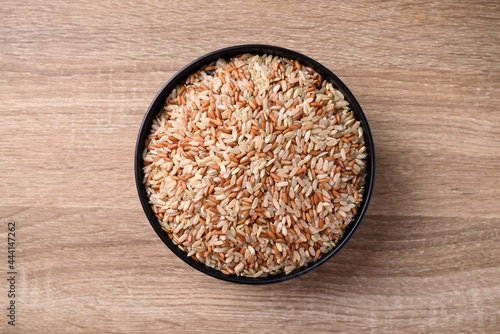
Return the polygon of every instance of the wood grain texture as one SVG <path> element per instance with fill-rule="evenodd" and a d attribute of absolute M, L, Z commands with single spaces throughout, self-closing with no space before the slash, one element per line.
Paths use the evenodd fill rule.
<path fill-rule="evenodd" d="M 0 309 L 7 307 L 5 272 L 7 268 L 7 221 L 17 222 L 17 327 L 7 326 L 5 314 L 0 311 L 0 331 L 25 333 L 132 332 L 206 333 L 215 331 L 249 333 L 305 332 L 382 333 L 495 333 L 500 327 L 500 29 L 500 3 L 493 1 L 357 1 L 348 3 L 288 1 L 166 1 L 50 1 L 4 1 L 0 9 L 0 151 L 0 258 Z M 347 246 L 328 263 L 308 275 L 283 283 L 266 286 L 242 286 L 218 281 L 193 270 L 176 257 L 159 241 L 142 211 L 136 193 L 133 172 L 133 154 L 138 128 L 149 104 L 162 85 L 184 65 L 209 51 L 228 46 L 251 43 L 272 44 L 300 51 L 326 65 L 344 81 L 361 103 L 373 132 L 377 157 L 376 187 L 367 216 Z"/>

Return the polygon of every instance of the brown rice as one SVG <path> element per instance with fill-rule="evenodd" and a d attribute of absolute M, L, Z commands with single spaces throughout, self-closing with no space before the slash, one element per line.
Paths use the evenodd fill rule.
<path fill-rule="evenodd" d="M 152 208 L 165 232 L 190 257 L 224 273 L 254 277 L 290 272 L 317 259 L 335 246 L 352 220 L 363 197 L 366 153 L 362 128 L 341 93 L 312 69 L 295 61 L 275 56 L 245 54 L 226 60 L 220 59 L 188 77 L 182 85 L 176 87 L 166 100 L 164 109 L 154 120 L 144 150 L 144 181 Z"/>

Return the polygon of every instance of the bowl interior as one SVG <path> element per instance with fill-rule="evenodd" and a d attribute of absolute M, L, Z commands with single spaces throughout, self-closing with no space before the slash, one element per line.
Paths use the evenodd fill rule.
<path fill-rule="evenodd" d="M 360 106 L 352 94 L 339 78 L 324 66 L 310 58 L 294 51 L 278 47 L 265 45 L 241 45 L 227 48 L 212 52 L 192 62 L 171 78 L 159 92 L 151 104 L 143 120 L 138 137 L 135 156 L 135 178 L 140 200 L 147 217 L 153 228 L 164 243 L 180 258 L 189 265 L 202 272 L 216 278 L 231 282 L 253 284 L 275 283 L 293 278 L 304 274 L 312 270 L 325 262 L 338 252 L 350 238 L 364 216 L 372 194 L 373 188 L 375 168 L 375 161 L 373 139 L 365 116 Z M 364 199 L 359 208 L 356 217 L 349 225 L 337 246 L 328 253 L 323 255 L 317 260 L 288 274 L 271 275 L 266 277 L 252 278 L 233 275 L 226 275 L 221 272 L 187 257 L 185 253 L 178 248 L 162 229 L 150 205 L 144 184 L 142 183 L 143 177 L 142 167 L 143 165 L 142 154 L 144 147 L 144 143 L 149 133 L 151 122 L 162 109 L 165 100 L 172 90 L 189 75 L 204 66 L 220 58 L 229 58 L 243 53 L 264 54 L 275 55 L 298 61 L 303 64 L 312 68 L 333 84 L 335 88 L 341 91 L 355 114 L 356 119 L 360 120 L 364 133 L 367 150 L 367 170 Z"/>

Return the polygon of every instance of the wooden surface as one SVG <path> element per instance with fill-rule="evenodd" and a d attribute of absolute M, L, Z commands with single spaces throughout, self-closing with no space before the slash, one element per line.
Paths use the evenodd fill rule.
<path fill-rule="evenodd" d="M 209 332 L 268 333 L 361 333 L 495 333 L 500 329 L 500 9 L 499 1 L 389 1 L 374 2 L 240 1 L 24 1 L 6 0 L 0 7 L 0 259 L 0 332 L 41 333 L 114 332 L 204 333 Z M 269 286 L 245 286 L 222 282 L 191 269 L 169 251 L 151 229 L 138 200 L 133 173 L 133 159 L 136 136 L 147 107 L 161 86 L 187 63 L 208 52 L 230 45 L 260 43 L 290 48 L 314 58 L 335 72 L 349 87 L 363 107 L 375 138 L 377 163 L 375 191 L 366 218 L 347 246 L 326 265 L 300 278 Z M 7 325 L 7 222 L 17 222 L 16 247 L 16 328 Z"/>

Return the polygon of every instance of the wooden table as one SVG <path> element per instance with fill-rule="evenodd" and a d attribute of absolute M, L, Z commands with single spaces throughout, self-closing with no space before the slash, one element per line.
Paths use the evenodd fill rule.
<path fill-rule="evenodd" d="M 0 222 L 0 331 L 26 333 L 123 332 L 195 333 L 218 332 L 259 333 L 344 333 L 497 332 L 500 327 L 500 3 L 493 1 L 361 1 L 342 4 L 337 2 L 235 1 L 220 2 L 159 1 L 5 1 L 0 8 Z M 373 132 L 378 157 L 375 191 L 366 218 L 347 246 L 326 265 L 298 279 L 266 286 L 247 286 L 222 282 L 195 271 L 173 255 L 154 233 L 140 206 L 134 182 L 133 159 L 136 136 L 147 107 L 161 86 L 187 63 L 208 52 L 227 46 L 250 43 L 272 44 L 302 52 L 329 67 L 348 85 L 363 107 Z M 9 222 L 16 222 L 15 249 L 15 328 L 7 324 L 9 279 L 7 233 Z"/>

